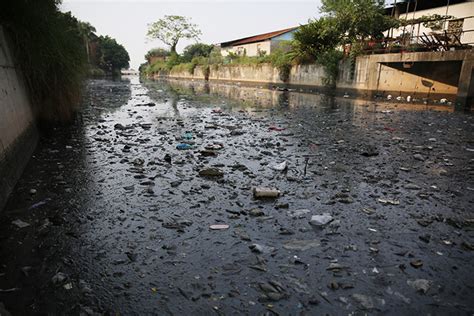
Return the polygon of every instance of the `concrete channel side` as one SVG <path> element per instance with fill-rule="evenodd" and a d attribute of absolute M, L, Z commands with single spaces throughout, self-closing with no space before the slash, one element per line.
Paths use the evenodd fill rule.
<path fill-rule="evenodd" d="M 22 173 L 36 146 L 38 138 L 38 133 L 35 123 L 34 113 L 28 97 L 27 91 L 20 72 L 14 63 L 10 47 L 5 32 L 0 25 L 0 211 L 3 210 L 9 195 Z"/>
<path fill-rule="evenodd" d="M 474 77 L 472 73 L 474 62 L 474 50 L 463 50 L 460 51 L 400 53 L 369 55 L 357 57 L 354 68 L 349 61 L 341 62 L 338 81 L 336 86 L 337 90 L 349 93 L 355 96 L 371 96 L 375 94 L 383 96 L 391 95 L 395 97 L 400 96 L 421 99 L 440 99 L 444 98 L 457 103 L 464 108 L 472 107 L 474 91 Z M 196 67 L 193 73 L 185 71 L 173 71 L 160 74 L 154 78 L 167 77 L 178 79 L 269 84 L 297 87 L 320 89 L 324 87 L 325 72 L 322 66 L 313 64 L 292 66 L 289 79 L 286 83 L 280 80 L 278 70 L 269 64 L 261 64 L 259 65 L 229 65 L 211 66 L 206 78 L 206 73 L 200 66 Z"/>

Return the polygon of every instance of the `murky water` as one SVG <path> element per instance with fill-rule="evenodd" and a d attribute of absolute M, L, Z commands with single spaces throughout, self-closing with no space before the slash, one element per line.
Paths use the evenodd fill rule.
<path fill-rule="evenodd" d="M 473 255 L 474 121 L 471 114 L 451 113 L 450 108 L 387 104 L 233 85 L 180 82 L 140 82 L 136 78 L 120 81 L 89 81 L 82 117 L 72 128 L 57 128 L 43 138 L 2 215 L 0 230 L 0 300 L 12 314 L 83 314 L 100 313 L 132 315 L 161 314 L 303 314 L 388 313 L 393 314 L 428 313 L 472 314 Z M 283 193 L 278 199 L 254 200 L 252 187 L 275 187 Z M 334 220 L 320 228 L 309 223 L 311 216 L 329 213 Z M 209 167 L 224 176 L 204 177 L 198 174 Z M 282 172 L 271 167 L 286 161 L 289 168 Z M 211 230 L 210 225 L 229 224 L 229 229 Z M 177 150 L 179 143 L 192 144 L 191 150 Z M 22 228 L 12 222 L 18 219 L 31 226 Z"/>

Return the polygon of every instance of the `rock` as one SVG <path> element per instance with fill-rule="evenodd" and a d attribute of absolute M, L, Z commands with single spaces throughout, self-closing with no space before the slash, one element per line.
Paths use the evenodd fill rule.
<path fill-rule="evenodd" d="M 287 211 L 288 216 L 289 216 L 293 218 L 303 218 L 307 215 L 306 214 L 310 213 L 310 210 L 308 209 L 300 209 L 296 210 L 291 210 Z"/>
<path fill-rule="evenodd" d="M 201 150 L 200 153 L 202 156 L 207 157 L 214 157 L 218 155 L 218 153 L 216 151 L 212 150 Z"/>
<path fill-rule="evenodd" d="M 224 176 L 224 172 L 217 168 L 208 168 L 204 169 L 203 168 L 200 172 L 199 170 L 199 175 L 203 177 L 222 177 Z"/>
<path fill-rule="evenodd" d="M 418 292 L 425 294 L 427 293 L 430 288 L 432 284 L 432 281 L 424 279 L 417 279 L 413 281 L 411 280 L 407 280 L 407 284 L 412 287 Z"/>
<path fill-rule="evenodd" d="M 114 129 L 121 130 L 126 130 L 126 127 L 123 125 L 119 123 L 118 123 L 114 125 Z"/>
<path fill-rule="evenodd" d="M 330 263 L 328 267 L 327 266 L 326 270 L 331 271 L 336 271 L 334 272 L 340 271 L 346 268 L 346 267 L 336 262 L 331 262 L 333 263 Z"/>
<path fill-rule="evenodd" d="M 380 154 L 375 146 L 367 145 L 363 149 L 361 153 L 362 156 L 369 157 L 377 156 Z"/>
<path fill-rule="evenodd" d="M 294 250 L 303 251 L 320 246 L 320 242 L 317 240 L 291 240 L 283 244 L 283 248 L 289 250 Z"/>
<path fill-rule="evenodd" d="M 409 263 L 415 268 L 419 268 L 423 266 L 423 262 L 420 260 L 414 260 Z"/>
<path fill-rule="evenodd" d="M 58 272 L 57 274 L 53 276 L 51 280 L 54 285 L 60 284 L 67 280 L 67 275 L 61 272 Z"/>
<path fill-rule="evenodd" d="M 248 212 L 250 216 L 257 217 L 262 216 L 266 215 L 265 214 L 262 210 L 258 208 L 253 208 L 255 209 L 252 209 Z"/>
<path fill-rule="evenodd" d="M 182 182 L 183 181 L 178 180 L 177 181 L 173 181 L 170 183 L 171 187 L 172 187 L 174 188 L 179 186 Z"/>
<path fill-rule="evenodd" d="M 410 183 L 408 185 L 407 183 L 404 187 L 405 189 L 412 190 L 418 190 L 422 189 L 418 186 L 414 184 Z"/>
<path fill-rule="evenodd" d="M 253 244 L 248 247 L 254 252 L 259 253 L 271 253 L 275 251 L 275 248 L 273 247 L 263 245 L 259 244 Z"/>
<path fill-rule="evenodd" d="M 30 189 L 29 194 L 31 195 L 35 195 L 37 192 L 37 190 L 35 189 Z"/>
<path fill-rule="evenodd" d="M 142 166 L 144 164 L 144 160 L 141 158 L 136 158 L 133 162 L 134 165 L 137 166 Z"/>
<path fill-rule="evenodd" d="M 333 217 L 328 213 L 325 213 L 321 215 L 313 215 L 309 223 L 314 226 L 321 227 L 326 225 L 332 221 L 333 221 Z"/>
<path fill-rule="evenodd" d="M 359 294 L 353 294 L 352 297 L 362 308 L 367 309 L 371 309 L 375 308 L 375 304 L 373 299 L 370 297 L 365 295 Z"/>
<path fill-rule="evenodd" d="M 414 157 L 413 158 L 420 161 L 424 161 L 426 159 L 420 154 L 416 154 L 412 156 Z"/>
<path fill-rule="evenodd" d="M 278 301 L 287 297 L 288 296 L 285 292 L 283 286 L 279 283 L 275 281 L 271 281 L 267 283 L 261 283 L 260 282 L 259 287 L 263 294 L 265 299 L 273 301 Z"/>
<path fill-rule="evenodd" d="M 419 236 L 419 239 L 426 243 L 429 243 L 431 238 L 432 237 L 428 234 L 423 235 Z"/>
<path fill-rule="evenodd" d="M 19 228 L 24 228 L 30 226 L 30 224 L 19 219 L 12 221 L 12 224 L 18 227 Z"/>

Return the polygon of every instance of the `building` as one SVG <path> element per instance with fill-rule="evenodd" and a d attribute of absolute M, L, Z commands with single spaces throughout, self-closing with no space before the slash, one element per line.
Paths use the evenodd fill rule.
<path fill-rule="evenodd" d="M 258 56 L 262 54 L 270 54 L 274 50 L 279 47 L 282 42 L 294 39 L 293 38 L 293 34 L 297 29 L 299 27 L 294 27 L 267 33 L 252 36 L 238 39 L 226 42 L 220 43 L 221 52 L 222 56 L 226 56 L 231 53 L 239 55 L 254 56 Z"/>
<path fill-rule="evenodd" d="M 403 21 L 407 21 L 406 25 L 397 29 L 392 29 L 386 35 L 390 38 L 406 38 L 411 44 L 416 43 L 421 44 L 434 43 L 441 44 L 446 43 L 446 47 L 450 48 L 454 46 L 470 45 L 474 45 L 474 0 L 386 0 L 386 13 Z M 433 21 L 426 21 L 431 18 Z"/>

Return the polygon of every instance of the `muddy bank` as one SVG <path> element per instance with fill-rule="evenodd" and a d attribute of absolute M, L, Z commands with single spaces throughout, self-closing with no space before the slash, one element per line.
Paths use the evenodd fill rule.
<path fill-rule="evenodd" d="M 90 81 L 81 120 L 72 128 L 59 129 L 42 140 L 4 210 L 0 225 L 0 300 L 13 315 L 32 314 L 208 314 L 214 311 L 218 314 L 420 313 L 472 313 L 473 255 L 473 201 L 474 121 L 472 115 L 437 111 L 409 111 L 393 106 L 320 96 L 315 100 L 291 91 L 284 97 L 276 94 L 276 103 L 263 102 L 266 91 L 260 90 L 254 99 L 230 98 L 196 86 L 185 88 L 163 82 Z M 278 197 L 262 199 L 254 198 L 254 187 L 274 188 Z"/>

